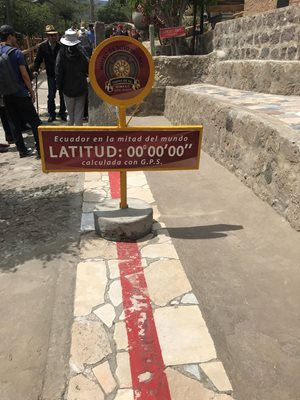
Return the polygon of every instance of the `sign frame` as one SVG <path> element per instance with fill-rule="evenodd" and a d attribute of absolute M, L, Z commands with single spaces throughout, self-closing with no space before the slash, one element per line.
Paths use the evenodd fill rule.
<path fill-rule="evenodd" d="M 147 49 L 137 40 L 127 36 L 115 36 L 105 40 L 98 45 L 94 51 L 90 60 L 89 67 L 89 78 L 93 89 L 98 96 L 104 101 L 108 103 L 116 106 L 123 107 L 131 106 L 135 104 L 140 103 L 150 92 L 153 86 L 155 75 L 155 68 L 153 59 L 151 55 Z M 105 93 L 99 85 L 97 81 L 95 70 L 96 64 L 99 54 L 103 51 L 105 51 L 105 47 L 115 42 L 123 42 L 125 41 L 130 43 L 138 48 L 143 52 L 147 59 L 149 67 L 149 75 L 147 83 L 142 92 L 136 96 L 129 99 L 120 99 L 114 98 Z"/>
<path fill-rule="evenodd" d="M 117 172 L 138 171 L 163 171 L 186 170 L 194 170 L 199 169 L 203 130 L 203 125 L 184 125 L 182 126 L 138 126 L 122 128 L 123 127 L 105 126 L 85 126 L 87 127 L 79 126 L 42 126 L 38 127 L 38 132 L 39 136 L 42 167 L 43 173 L 62 172 L 101 172 L 106 172 L 113 171 Z M 100 130 L 103 132 L 112 132 L 127 131 L 128 133 L 138 131 L 148 132 L 163 131 L 175 131 L 190 130 L 195 131 L 199 130 L 199 136 L 197 156 L 197 166 L 190 168 L 185 167 L 183 168 L 159 168 L 157 167 L 153 168 L 149 167 L 144 169 L 140 167 L 136 168 L 97 168 L 93 169 L 87 168 L 80 168 L 80 170 L 75 168 L 53 169 L 47 169 L 46 167 L 43 138 L 43 131 L 59 131 L 65 132 L 68 131 L 72 132 L 77 131 L 91 131 Z"/>
<path fill-rule="evenodd" d="M 162 40 L 169 39 L 175 37 L 185 37 L 186 35 L 186 30 L 184 26 L 179 26 L 177 27 L 161 28 L 159 32 L 160 39 Z"/>

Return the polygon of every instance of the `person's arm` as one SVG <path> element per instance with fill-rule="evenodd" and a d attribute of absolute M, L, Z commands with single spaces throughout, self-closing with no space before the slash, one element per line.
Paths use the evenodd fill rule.
<path fill-rule="evenodd" d="M 30 94 L 33 104 L 35 101 L 35 95 L 32 86 L 30 78 L 26 69 L 26 66 L 24 65 L 19 65 L 20 72 L 24 82 Z"/>
<path fill-rule="evenodd" d="M 34 71 L 37 72 L 38 72 L 42 62 L 43 62 L 44 58 L 44 54 L 43 53 L 42 48 L 43 47 L 39 46 L 34 62 Z"/>
<path fill-rule="evenodd" d="M 62 90 L 63 78 L 62 52 L 63 51 L 61 47 L 57 55 L 55 69 L 55 73 L 56 85 L 58 90 Z"/>

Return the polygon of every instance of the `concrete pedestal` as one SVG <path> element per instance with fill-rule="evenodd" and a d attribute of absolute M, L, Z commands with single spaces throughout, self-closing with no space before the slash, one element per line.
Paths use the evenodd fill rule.
<path fill-rule="evenodd" d="M 112 199 L 105 202 L 99 211 L 94 211 L 95 229 L 97 234 L 102 237 L 108 240 L 119 241 L 124 242 L 136 240 L 146 235 L 151 231 L 153 220 L 153 210 L 149 204 L 139 199 L 129 198 L 128 201 L 128 208 L 124 209 L 119 208 L 120 199 Z"/>

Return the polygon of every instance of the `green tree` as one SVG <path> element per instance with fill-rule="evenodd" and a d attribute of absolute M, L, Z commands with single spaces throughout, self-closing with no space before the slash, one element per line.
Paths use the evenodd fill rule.
<path fill-rule="evenodd" d="M 120 0 L 111 0 L 113 1 L 109 1 L 107 5 L 102 6 L 98 9 L 97 16 L 98 20 L 108 24 L 118 21 L 127 22 L 130 20 L 130 16 L 128 15 L 129 9 L 126 4 Z"/>
<path fill-rule="evenodd" d="M 48 6 L 45 4 L 40 5 L 40 4 L 31 3 L 27 0 L 18 0 L 15 9 L 13 25 L 16 30 L 30 36 L 44 32 L 45 26 L 48 22 L 47 22 L 51 17 L 51 13 Z"/>
<path fill-rule="evenodd" d="M 8 23 L 14 26 L 15 29 L 27 35 L 39 34 L 44 33 L 45 25 L 50 24 L 55 25 L 55 28 L 62 32 L 70 26 L 75 19 L 80 17 L 84 4 L 78 0 L 74 0 L 71 2 L 64 0 L 0 0 L 1 24 Z"/>

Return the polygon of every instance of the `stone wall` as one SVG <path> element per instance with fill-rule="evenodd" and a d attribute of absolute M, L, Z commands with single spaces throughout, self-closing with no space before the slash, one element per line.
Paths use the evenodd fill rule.
<path fill-rule="evenodd" d="M 217 58 L 217 53 L 210 53 L 209 55 L 195 56 L 178 56 L 168 57 L 164 56 L 154 57 L 155 69 L 155 80 L 154 87 L 176 86 L 203 82 L 209 74 L 211 69 Z"/>
<path fill-rule="evenodd" d="M 212 67 L 209 74 L 205 79 L 205 83 L 209 83 L 215 85 L 229 87 L 235 89 L 248 90 L 258 92 L 285 95 L 300 95 L 300 63 L 299 61 L 251 60 L 229 60 L 216 62 Z"/>
<path fill-rule="evenodd" d="M 300 6 L 295 5 L 274 10 L 261 14 L 227 21 L 217 24 L 214 31 L 214 50 L 222 50 L 224 53 L 224 59 L 232 59 L 237 60 L 242 59 L 271 60 L 300 60 Z"/>
<path fill-rule="evenodd" d="M 296 230 L 300 230 L 300 139 L 299 134 L 271 117 L 245 110 L 203 94 L 191 92 L 179 87 L 168 87 L 166 91 L 165 108 L 165 115 L 174 125 L 199 124 L 204 125 L 203 144 L 203 149 L 221 164 L 234 173 L 261 198 L 272 206 L 277 212 L 285 217 Z"/>
<path fill-rule="evenodd" d="M 153 87 L 151 91 L 147 97 L 143 99 L 139 105 L 135 105 L 128 107 L 127 111 L 127 115 L 129 116 L 133 115 L 142 116 L 164 115 L 165 90 L 167 89 L 164 87 Z"/>
<path fill-rule="evenodd" d="M 210 30 L 201 35 L 196 36 L 196 46 L 195 44 L 196 50 L 196 54 L 208 54 L 212 52 L 213 50 L 213 45 L 214 31 L 212 30 Z"/>

